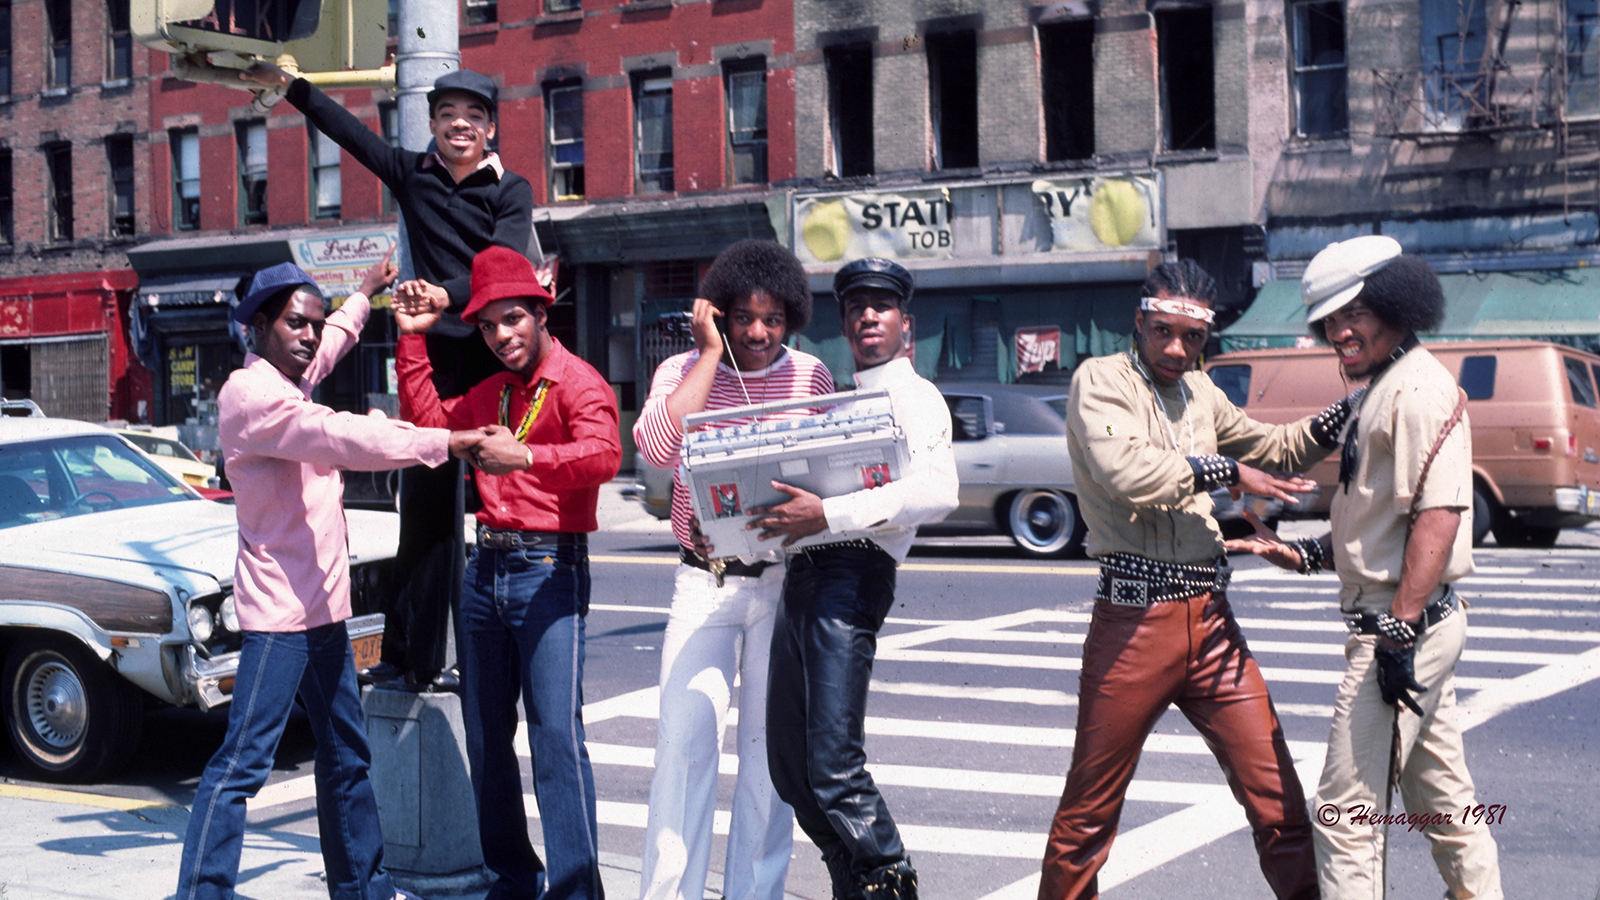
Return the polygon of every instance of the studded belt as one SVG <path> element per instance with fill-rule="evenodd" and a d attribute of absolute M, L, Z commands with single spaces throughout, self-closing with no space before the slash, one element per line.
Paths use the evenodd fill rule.
<path fill-rule="evenodd" d="M 479 525 L 477 529 L 477 545 L 483 548 L 500 551 L 512 551 L 530 549 L 541 546 L 587 546 L 587 535 L 583 533 L 502 530 Z"/>
<path fill-rule="evenodd" d="M 747 564 L 736 557 L 709 559 L 686 548 L 680 547 L 680 561 L 687 565 L 713 574 L 719 587 L 723 586 L 725 577 L 730 576 L 757 578 L 768 568 L 778 564 L 773 561 L 765 560 Z"/>
<path fill-rule="evenodd" d="M 1145 607 L 1155 602 L 1184 600 L 1207 593 L 1225 591 L 1232 575 L 1226 557 L 1219 557 L 1215 564 L 1181 564 L 1162 561 L 1126 553 L 1114 553 L 1100 558 L 1101 570 L 1096 597 L 1121 606 Z"/>
<path fill-rule="evenodd" d="M 1418 635 L 1452 615 L 1458 608 L 1457 598 L 1454 590 L 1447 588 L 1443 597 L 1425 606 L 1419 625 L 1413 627 Z M 1342 613 L 1346 625 L 1352 634 L 1382 635 L 1378 622 L 1381 611 Z"/>

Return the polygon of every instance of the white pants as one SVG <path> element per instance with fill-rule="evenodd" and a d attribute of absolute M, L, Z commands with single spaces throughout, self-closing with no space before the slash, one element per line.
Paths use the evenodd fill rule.
<path fill-rule="evenodd" d="M 1464 757 L 1462 736 L 1457 726 L 1454 673 L 1464 646 L 1467 623 L 1465 610 L 1430 627 L 1416 640 L 1415 679 L 1428 690 L 1413 695 L 1424 712 L 1421 718 L 1405 708 L 1398 716 L 1401 744 L 1398 800 L 1403 800 L 1404 813 L 1431 817 L 1421 831 L 1431 843 L 1432 855 L 1452 900 L 1502 900 L 1496 844 L 1481 811 L 1476 819 L 1462 814 L 1479 803 Z M 1384 829 L 1367 821 L 1351 821 L 1358 812 L 1383 813 L 1396 709 L 1383 701 L 1376 677 L 1373 636 L 1355 635 L 1346 641 L 1348 668 L 1337 695 L 1325 766 L 1314 806 L 1314 838 L 1322 900 L 1374 900 L 1385 895 L 1380 877 Z M 1435 814 L 1449 814 L 1450 823 L 1432 821 Z M 1410 826 L 1390 823 L 1397 834 Z"/>
<path fill-rule="evenodd" d="M 793 843 L 793 813 L 773 789 L 768 771 L 765 721 L 769 652 L 784 576 L 784 565 L 769 566 L 757 579 L 729 575 L 720 589 L 711 573 L 680 564 L 662 651 L 660 718 L 641 875 L 644 900 L 703 900 L 712 844 L 722 740 L 737 671 L 739 682 L 737 741 L 738 773 L 733 796 L 723 892 L 725 900 L 781 900 Z"/>

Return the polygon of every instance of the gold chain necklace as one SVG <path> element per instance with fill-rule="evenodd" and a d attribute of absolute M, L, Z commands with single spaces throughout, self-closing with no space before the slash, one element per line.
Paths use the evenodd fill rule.
<path fill-rule="evenodd" d="M 540 379 L 534 389 L 530 403 L 515 432 L 516 439 L 520 442 L 524 441 L 541 410 L 551 384 L 550 379 Z M 499 425 L 510 428 L 510 409 L 513 386 L 508 384 L 502 387 L 499 408 Z"/>

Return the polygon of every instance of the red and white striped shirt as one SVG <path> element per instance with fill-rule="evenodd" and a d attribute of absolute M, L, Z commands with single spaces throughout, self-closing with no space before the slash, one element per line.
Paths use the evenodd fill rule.
<path fill-rule="evenodd" d="M 694 507 L 677 471 L 683 443 L 683 423 L 669 415 L 666 402 L 699 358 L 699 352 L 694 350 L 667 359 L 656 369 L 648 398 L 632 432 L 641 457 L 653 467 L 674 469 L 671 517 L 674 534 L 681 546 L 692 549 L 690 525 Z M 742 376 L 725 362 L 719 362 L 706 405 L 706 411 L 833 393 L 835 384 L 826 366 L 815 356 L 787 347 L 781 357 L 768 368 L 743 372 Z M 771 413 L 762 420 L 814 414 L 815 410 L 799 409 Z M 721 428 L 750 424 L 748 416 L 714 422 L 709 426 Z"/>

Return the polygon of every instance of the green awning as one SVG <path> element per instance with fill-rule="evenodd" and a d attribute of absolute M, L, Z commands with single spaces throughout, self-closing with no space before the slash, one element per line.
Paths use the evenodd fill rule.
<path fill-rule="evenodd" d="M 1588 268 L 1575 269 L 1447 274 L 1439 276 L 1447 300 L 1445 322 L 1427 339 L 1440 340 L 1483 339 L 1549 339 L 1600 336 L 1600 273 Z M 1221 334 L 1222 351 L 1291 347 L 1307 333 L 1299 280 L 1283 279 L 1265 284 L 1244 316 Z"/>

